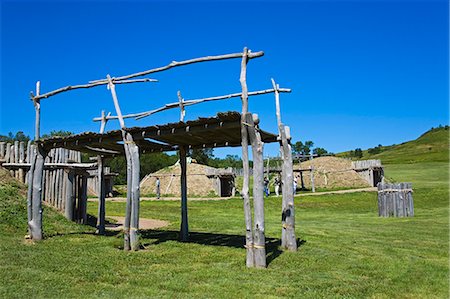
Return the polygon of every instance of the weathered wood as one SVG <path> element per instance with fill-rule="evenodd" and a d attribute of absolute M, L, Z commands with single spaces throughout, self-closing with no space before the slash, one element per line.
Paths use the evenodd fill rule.
<path fill-rule="evenodd" d="M 284 183 L 283 187 L 282 202 L 282 234 L 281 247 L 288 250 L 293 251 L 297 251 L 297 245 L 295 233 L 295 209 L 294 209 L 293 170 L 292 153 L 291 146 L 286 137 L 285 125 L 280 124 L 279 129 L 281 140 L 281 147 L 283 162 L 283 170 L 282 174 Z"/>
<path fill-rule="evenodd" d="M 11 145 L 10 150 L 10 156 L 9 158 L 10 162 L 14 163 L 16 162 L 15 159 L 15 149 L 14 145 Z M 15 172 L 14 170 L 10 170 L 10 175 L 14 177 L 15 177 Z"/>
<path fill-rule="evenodd" d="M 130 246 L 133 251 L 139 250 L 140 245 L 139 236 L 138 229 L 139 231 L 139 219 L 140 197 L 140 171 L 139 150 L 138 146 L 133 142 L 130 134 L 126 134 L 128 135 L 127 141 L 128 139 L 130 143 L 129 148 L 132 164 L 132 185 L 127 187 L 132 189 L 132 201 L 130 227 Z"/>
<path fill-rule="evenodd" d="M 179 100 L 180 114 L 180 121 L 182 122 L 184 121 L 185 113 L 184 102 L 183 102 L 184 100 L 181 95 L 181 92 L 179 91 L 178 90 L 177 95 Z"/>
<path fill-rule="evenodd" d="M 250 140 L 252 146 L 253 168 L 253 194 L 254 216 L 254 228 L 253 232 L 254 242 L 253 246 L 254 250 L 254 255 L 255 267 L 262 268 L 266 267 L 265 235 L 264 203 L 264 172 L 263 149 L 263 142 L 261 141 L 261 137 L 252 120 L 256 118 L 250 114 L 246 114 L 246 120 L 249 140 Z"/>
<path fill-rule="evenodd" d="M 32 218 L 31 222 L 29 226 L 32 239 L 36 241 L 43 239 L 42 226 L 42 199 L 43 181 L 44 161 L 46 154 L 41 145 L 37 145 L 36 150 L 36 159 L 34 172 L 33 179 L 32 207 Z"/>
<path fill-rule="evenodd" d="M 35 145 L 31 145 L 30 148 L 30 160 L 31 164 L 30 169 L 28 173 L 28 182 L 27 203 L 27 209 L 28 225 L 28 229 L 30 236 L 31 234 L 31 228 L 32 212 L 33 184 L 33 180 L 36 161 L 36 150 Z"/>
<path fill-rule="evenodd" d="M 196 63 L 210 61 L 231 59 L 236 58 L 240 58 L 246 55 L 246 60 L 264 56 L 264 52 L 261 51 L 252 53 L 248 51 L 244 53 L 237 53 L 221 55 L 213 56 L 209 56 L 197 58 L 181 61 L 173 61 L 169 64 L 165 66 L 144 71 L 124 76 L 119 77 L 115 77 L 114 80 L 119 81 L 127 80 L 129 79 L 146 75 L 153 73 L 164 71 L 176 67 Z M 96 83 L 100 82 L 104 83 L 108 82 L 104 79 L 90 81 L 90 83 Z"/>
<path fill-rule="evenodd" d="M 188 220 L 187 194 L 187 170 L 186 151 L 187 151 L 185 147 L 180 147 L 179 154 L 180 158 L 181 176 L 180 174 L 181 194 L 181 217 L 180 240 L 182 241 L 188 241 L 189 237 Z"/>
<path fill-rule="evenodd" d="M 98 82 L 85 84 L 75 85 L 71 85 L 64 87 L 48 92 L 44 94 L 39 94 L 37 91 L 36 95 L 31 94 L 31 99 L 36 102 L 39 102 L 41 99 L 48 98 L 55 95 L 66 91 L 80 89 L 86 89 L 94 87 L 108 84 L 108 81 L 103 80 L 103 82 Z M 158 82 L 158 80 L 154 79 L 147 78 L 131 80 L 119 80 L 113 77 L 112 81 L 116 84 L 140 83 L 143 82 Z"/>
<path fill-rule="evenodd" d="M 68 174 L 67 185 L 66 195 L 65 210 L 65 215 L 68 220 L 74 220 L 74 213 L 75 193 L 74 195 L 75 184 L 76 180 L 74 171 L 70 170 L 69 170 Z"/>
<path fill-rule="evenodd" d="M 25 145 L 23 141 L 19 143 L 19 163 L 24 163 L 25 161 Z M 19 180 L 23 183 L 25 182 L 24 171 L 23 169 L 19 169 L 18 173 L 19 175 Z"/>
<path fill-rule="evenodd" d="M 312 192 L 315 192 L 315 188 L 314 171 L 314 166 L 312 165 L 309 167 L 311 168 L 310 175 L 311 186 Z M 311 154 L 310 159 L 312 162 L 313 160 L 313 154 Z"/>
<path fill-rule="evenodd" d="M 5 149 L 6 143 L 4 142 L 0 142 L 0 159 L 3 159 L 5 156 Z"/>
<path fill-rule="evenodd" d="M 148 111 L 137 113 L 123 115 L 123 118 L 133 118 L 140 119 L 162 111 L 163 111 L 180 107 L 180 101 L 171 103 L 170 103 L 158 108 Z M 184 107 L 198 104 L 211 101 L 221 100 L 242 97 L 242 93 L 234 93 L 232 94 L 198 99 L 184 100 L 183 98 L 183 105 Z M 276 90 L 272 89 L 265 89 L 267 90 L 262 90 L 250 92 L 247 93 L 247 97 L 251 96 L 255 96 L 265 94 L 272 93 Z M 287 93 L 291 92 L 291 89 L 285 88 L 279 88 L 278 91 Z M 106 115 L 105 120 L 118 119 L 118 116 L 114 116 Z M 103 121 L 103 116 L 99 117 L 93 118 L 93 121 Z"/>
<path fill-rule="evenodd" d="M 242 152 L 243 174 L 243 186 L 241 192 L 243 203 L 245 221 L 246 231 L 246 267 L 255 267 L 254 246 L 254 239 L 252 225 L 252 216 L 249 193 L 249 183 L 250 179 L 249 168 L 248 145 L 249 145 L 248 134 L 246 126 L 246 120 L 248 112 L 248 89 L 246 81 L 246 72 L 248 60 L 248 49 L 244 47 L 241 64 L 240 82 L 242 90 L 241 97 L 242 104 L 241 125 L 241 140 Z"/>
<path fill-rule="evenodd" d="M 97 155 L 97 162 L 98 168 L 97 172 L 98 186 L 98 206 L 97 229 L 97 234 L 101 234 L 101 235 L 105 233 L 105 203 L 106 205 L 105 198 L 105 191 L 104 168 L 104 161 L 103 157 L 99 155 L 98 157 Z"/>
<path fill-rule="evenodd" d="M 35 108 L 35 138 L 34 140 L 36 141 L 40 139 L 40 98 L 39 100 L 40 92 L 40 81 L 37 81 L 36 84 L 36 97 L 34 98 L 32 98 Z"/>
<path fill-rule="evenodd" d="M 19 141 L 15 140 L 17 141 L 14 141 L 14 163 L 19 163 L 19 158 L 20 160 L 19 153 Z M 15 171 L 14 175 L 16 179 L 19 179 L 19 171 Z"/>
<path fill-rule="evenodd" d="M 384 183 L 378 183 L 378 212 L 379 216 L 384 217 L 409 217 L 414 216 L 414 211 L 412 193 L 412 183 L 398 183 L 394 184 Z"/>

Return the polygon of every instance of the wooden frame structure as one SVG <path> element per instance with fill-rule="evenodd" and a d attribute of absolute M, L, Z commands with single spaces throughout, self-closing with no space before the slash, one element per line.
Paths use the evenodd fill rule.
<path fill-rule="evenodd" d="M 249 93 L 246 81 L 247 75 L 247 63 L 252 59 L 264 56 L 263 52 L 252 52 L 245 48 L 243 52 L 216 56 L 210 56 L 177 62 L 173 61 L 169 65 L 121 77 L 112 77 L 108 74 L 106 79 L 91 81 L 87 84 L 64 87 L 41 95 L 39 81 L 36 86 L 36 94 L 31 93 L 31 98 L 34 104 L 36 113 L 36 122 L 35 146 L 30 164 L 28 197 L 29 227 L 31 238 L 35 240 L 42 240 L 42 192 L 44 159 L 50 148 L 61 147 L 97 155 L 99 190 L 98 233 L 104 233 L 105 218 L 104 163 L 106 157 L 117 155 L 125 155 L 127 164 L 127 197 L 124 230 L 124 250 L 138 250 L 140 245 L 138 232 L 140 191 L 139 186 L 139 152 L 179 151 L 180 156 L 181 174 L 181 217 L 180 240 L 185 241 L 189 239 L 187 198 L 186 157 L 189 148 L 210 148 L 232 146 L 242 146 L 244 181 L 241 193 L 243 198 L 246 232 L 246 266 L 251 267 L 266 267 L 263 180 L 264 176 L 263 147 L 266 142 L 279 142 L 283 160 L 282 176 L 284 181 L 282 212 L 282 235 L 281 244 L 283 248 L 294 251 L 298 249 L 295 234 L 294 199 L 292 190 L 293 174 L 289 127 L 285 126 L 281 121 L 279 93 L 292 91 L 281 87 L 272 79 L 273 88 Z M 134 78 L 154 73 L 164 71 L 174 67 L 200 62 L 241 58 L 241 70 L 240 74 L 241 92 L 227 95 L 193 100 L 183 100 L 180 90 L 177 95 L 178 101 L 150 111 L 126 115 L 122 114 L 115 86 L 121 84 L 157 81 L 149 78 L 139 79 Z M 90 88 L 101 85 L 108 85 L 116 111 L 116 116 L 102 112 L 102 116 L 93 120 L 101 122 L 100 133 L 83 133 L 66 137 L 56 137 L 40 140 L 40 101 L 66 91 L 82 88 Z M 260 130 L 258 116 L 248 111 L 248 97 L 268 93 L 274 93 L 275 97 L 279 136 Z M 203 118 L 193 121 L 184 121 L 185 107 L 209 101 L 229 99 L 234 97 L 240 97 L 242 101 L 242 112 L 219 113 L 216 117 Z M 180 108 L 180 122 L 157 126 L 126 128 L 124 119 L 132 117 L 138 119 L 172 108 Z M 250 183 L 248 145 L 252 146 L 253 166 L 253 203 L 254 211 L 252 216 L 250 196 L 248 191 Z M 107 120 L 118 119 L 120 126 L 120 130 L 104 132 Z"/>

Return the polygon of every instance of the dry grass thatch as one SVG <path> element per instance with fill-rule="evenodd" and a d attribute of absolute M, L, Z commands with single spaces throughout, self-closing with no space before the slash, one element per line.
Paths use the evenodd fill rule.
<path fill-rule="evenodd" d="M 294 169 L 307 169 L 312 165 L 314 168 L 314 174 L 315 186 L 319 188 L 349 188 L 368 187 L 370 186 L 357 172 L 352 169 L 351 161 L 346 159 L 331 156 L 329 157 L 319 157 L 312 160 L 303 162 L 299 165 L 295 165 Z M 310 175 L 308 171 L 303 172 L 303 181 L 306 188 L 311 188 Z M 299 178 L 298 183 L 298 187 L 301 188 L 301 183 Z"/>

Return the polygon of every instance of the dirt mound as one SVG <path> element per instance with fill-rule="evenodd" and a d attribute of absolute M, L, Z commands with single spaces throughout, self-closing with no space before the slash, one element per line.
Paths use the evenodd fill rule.
<path fill-rule="evenodd" d="M 368 187 L 370 186 L 367 181 L 362 178 L 357 172 L 352 169 L 351 161 L 346 159 L 331 156 L 329 157 L 320 157 L 303 162 L 299 165 L 295 165 L 293 169 L 308 169 L 312 166 L 314 169 L 314 178 L 315 186 L 319 188 L 353 188 Z M 301 188 L 301 179 L 303 179 L 303 183 L 306 189 L 311 187 L 309 171 L 302 171 L 302 177 L 298 178 L 298 187 Z M 295 175 L 300 175 L 297 171 Z"/>
<path fill-rule="evenodd" d="M 141 194 L 156 194 L 156 178 L 159 177 L 160 181 L 160 188 L 161 196 L 166 196 L 170 195 L 175 196 L 180 196 L 180 182 L 181 168 L 179 164 L 175 164 L 166 168 L 162 169 L 143 178 L 140 184 Z M 187 179 L 188 193 L 189 195 L 204 196 L 215 196 L 215 182 L 214 178 L 208 178 L 206 174 L 215 171 L 213 167 L 195 163 L 187 163 Z"/>

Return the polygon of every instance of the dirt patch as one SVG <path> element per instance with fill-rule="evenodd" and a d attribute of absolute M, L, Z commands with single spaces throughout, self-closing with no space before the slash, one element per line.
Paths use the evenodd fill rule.
<path fill-rule="evenodd" d="M 168 221 L 153 219 L 144 218 L 140 218 L 139 221 L 139 229 L 156 229 L 168 226 L 170 224 Z M 110 216 L 106 217 L 114 220 L 118 222 L 117 223 L 111 224 L 107 224 L 106 223 L 105 228 L 109 230 L 114 230 L 118 231 L 123 230 L 123 226 L 125 219 L 124 217 Z"/>

